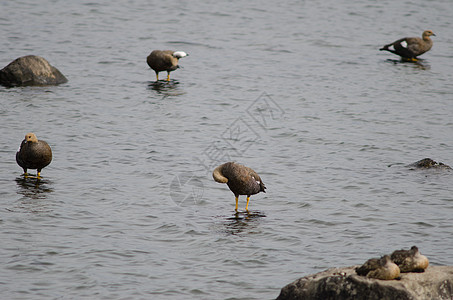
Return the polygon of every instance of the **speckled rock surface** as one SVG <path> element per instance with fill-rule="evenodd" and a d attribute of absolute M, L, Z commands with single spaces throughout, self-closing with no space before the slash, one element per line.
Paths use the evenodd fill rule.
<path fill-rule="evenodd" d="M 9 64 L 0 71 L 0 84 L 6 86 L 19 86 L 42 85 L 55 85 L 67 82 L 67 78 L 56 68 L 49 64 L 47 60 L 41 57 L 32 55 L 29 55 L 18 58 Z"/>
<path fill-rule="evenodd" d="M 357 300 L 393 300 L 397 299 L 406 300 L 424 300 L 428 299 L 449 300 L 453 299 L 453 266 L 429 266 L 424 273 L 401 273 L 401 280 L 384 280 L 372 279 L 357 275 L 354 270 L 355 266 L 350 267 L 338 268 L 329 269 L 323 272 L 303 277 L 283 287 L 277 300 L 296 300 L 300 299 L 309 300 L 327 300 L 331 299 L 340 300 L 352 299 Z"/>

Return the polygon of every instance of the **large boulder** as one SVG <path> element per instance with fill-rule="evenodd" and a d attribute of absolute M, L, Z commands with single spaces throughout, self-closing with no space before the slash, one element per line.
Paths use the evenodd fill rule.
<path fill-rule="evenodd" d="M 0 84 L 7 86 L 17 86 L 40 85 L 55 85 L 67 82 L 67 78 L 57 69 L 51 65 L 47 60 L 41 57 L 32 55 L 28 55 L 16 59 L 0 71 Z"/>
<path fill-rule="evenodd" d="M 349 299 L 360 300 L 424 300 L 428 299 L 449 300 L 453 299 L 453 266 L 430 266 L 422 273 L 401 273 L 401 280 L 386 280 L 372 279 L 357 275 L 354 270 L 356 266 L 341 268 L 334 268 L 312 275 L 301 278 L 283 287 L 277 300 L 296 300 L 300 299 L 309 300 L 344 300 Z"/>

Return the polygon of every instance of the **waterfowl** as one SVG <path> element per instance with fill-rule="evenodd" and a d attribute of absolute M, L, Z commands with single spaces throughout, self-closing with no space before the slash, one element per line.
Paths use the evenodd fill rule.
<path fill-rule="evenodd" d="M 158 73 L 162 71 L 167 71 L 167 81 L 171 80 L 170 79 L 170 72 L 175 70 L 179 67 L 178 63 L 179 59 L 183 57 L 188 56 L 188 54 L 182 51 L 162 50 L 153 50 L 147 58 L 147 63 L 151 69 L 155 71 L 156 75 L 156 79 L 158 82 Z"/>
<path fill-rule="evenodd" d="M 213 177 L 216 182 L 222 183 L 226 183 L 235 196 L 236 205 L 235 208 L 236 212 L 238 209 L 238 199 L 239 195 L 247 195 L 247 202 L 245 210 L 248 211 L 248 207 L 250 199 L 250 196 L 256 194 L 260 192 L 265 192 L 266 188 L 259 175 L 255 171 L 250 168 L 234 162 L 227 162 L 217 167 L 213 172 Z"/>
<path fill-rule="evenodd" d="M 395 250 L 391 255 L 391 260 L 399 266 L 401 272 L 405 273 L 406 272 L 423 272 L 429 266 L 429 261 L 427 257 L 421 254 L 416 246 L 412 246 L 410 250 Z"/>
<path fill-rule="evenodd" d="M 42 140 L 38 140 L 34 133 L 27 133 L 18 150 L 16 153 L 16 161 L 20 167 L 22 167 L 24 171 L 24 175 L 27 176 L 27 169 L 37 169 L 37 176 L 39 179 L 41 170 L 48 165 L 49 165 L 52 159 L 52 152 L 50 147 L 46 142 Z"/>
<path fill-rule="evenodd" d="M 400 270 L 398 266 L 392 261 L 389 255 L 385 255 L 379 259 L 375 258 L 370 259 L 365 262 L 362 266 L 355 269 L 357 274 L 363 276 L 370 278 L 385 280 L 390 280 L 398 278 L 400 274 Z"/>
<path fill-rule="evenodd" d="M 385 50 L 400 56 L 403 58 L 414 61 L 418 61 L 416 57 L 430 50 L 433 44 L 433 42 L 429 36 L 436 36 L 431 30 L 427 30 L 422 33 L 422 38 L 416 37 L 406 37 L 384 46 L 380 50 Z"/>

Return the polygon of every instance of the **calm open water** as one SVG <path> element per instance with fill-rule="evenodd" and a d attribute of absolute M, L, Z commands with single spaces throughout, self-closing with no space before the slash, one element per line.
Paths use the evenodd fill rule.
<path fill-rule="evenodd" d="M 67 76 L 69 83 L 54 87 L 0 88 L 0 242 L 0 299 L 271 299 L 277 297 L 281 287 L 298 278 L 330 267 L 353 265 L 394 250 L 417 245 L 434 265 L 453 265 L 453 171 L 410 171 L 405 165 L 427 157 L 453 166 L 453 8 L 450 0 L 416 1 L 238 1 L 46 1 L 0 1 L 1 68 L 19 56 L 31 54 L 43 56 Z M 213 167 L 230 159 L 255 168 L 267 186 L 267 193 L 251 196 L 251 215 L 234 217 L 234 197 L 227 187 L 211 180 Z M 32 131 L 52 146 L 54 157 L 40 181 L 21 178 L 22 169 L 15 163 L 15 152 L 26 133 Z M 420 36 L 425 28 L 435 31 L 433 50 L 423 55 L 421 64 L 403 63 L 394 55 L 377 51 L 380 46 L 405 36 Z M 172 73 L 172 81 L 155 83 L 155 76 L 144 61 L 152 49 L 171 49 L 189 52 L 189 56 L 180 60 L 182 68 Z M 245 208 L 245 198 L 240 197 L 240 209 Z"/>

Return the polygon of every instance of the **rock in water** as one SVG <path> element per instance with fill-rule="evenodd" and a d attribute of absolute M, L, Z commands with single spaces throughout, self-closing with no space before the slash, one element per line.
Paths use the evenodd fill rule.
<path fill-rule="evenodd" d="M 409 165 L 408 166 L 409 168 L 416 169 L 439 169 L 450 170 L 453 169 L 449 166 L 441 162 L 437 162 L 429 158 L 425 158 Z"/>
<path fill-rule="evenodd" d="M 7 86 L 19 86 L 42 85 L 55 85 L 68 82 L 67 78 L 57 69 L 51 65 L 47 60 L 38 56 L 31 55 L 18 58 L 12 62 L 0 71 L 0 84 Z"/>
<path fill-rule="evenodd" d="M 351 266 L 353 267 L 333 268 L 323 272 L 301 278 L 283 287 L 277 300 L 295 300 L 299 299 L 310 300 L 320 299 L 327 300 L 392 300 L 396 299 L 403 300 L 423 300 L 430 299 L 449 300 L 453 299 L 453 266 L 431 266 L 426 269 L 424 273 L 404 273 L 400 274 L 401 280 L 382 280 L 369 278 L 355 274 L 355 268 L 359 266 Z"/>

